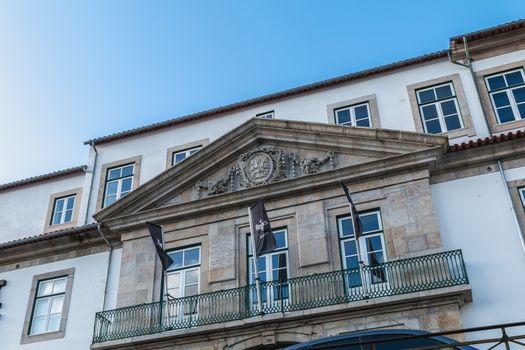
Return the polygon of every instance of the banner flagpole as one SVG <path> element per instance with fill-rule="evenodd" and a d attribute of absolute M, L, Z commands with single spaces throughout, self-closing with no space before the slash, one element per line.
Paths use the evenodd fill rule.
<path fill-rule="evenodd" d="M 251 208 L 248 208 L 249 220 L 251 236 L 251 239 L 253 258 L 253 263 L 255 276 L 256 290 L 257 300 L 259 312 L 259 315 L 264 315 L 262 302 L 262 298 L 260 280 L 259 276 L 257 263 L 258 257 L 256 253 L 255 237 L 254 239 L 255 232 L 253 232 L 253 225 L 252 221 Z"/>
<path fill-rule="evenodd" d="M 164 294 L 166 309 L 166 325 L 169 325 L 170 317 L 169 302 L 168 304 L 169 300 L 167 277 L 167 272 L 163 265 L 162 272 L 163 270 L 163 277 L 162 281 L 164 286 L 163 290 Z M 164 231 L 162 227 L 162 247 L 165 252 L 165 248 Z"/>

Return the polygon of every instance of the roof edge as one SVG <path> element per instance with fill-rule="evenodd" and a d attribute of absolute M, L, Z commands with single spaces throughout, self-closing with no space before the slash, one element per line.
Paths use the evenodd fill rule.
<path fill-rule="evenodd" d="M 402 69 L 407 67 L 445 58 L 448 58 L 448 49 L 439 51 L 367 69 L 305 85 L 258 97 L 191 114 L 144 126 L 92 139 L 84 142 L 85 145 L 93 145 L 106 143 L 161 129 L 196 120 L 202 119 L 237 110 L 289 97 L 327 88 L 376 75 L 396 70 Z"/>
<path fill-rule="evenodd" d="M 464 38 L 468 39 L 468 41 L 476 40 L 488 37 L 507 32 L 513 31 L 518 29 L 525 28 L 525 19 L 519 19 L 514 21 L 499 25 L 491 27 L 468 33 L 451 37 L 449 40 L 456 43 L 462 43 Z"/>
<path fill-rule="evenodd" d="M 70 168 L 32 177 L 3 184 L 0 185 L 0 192 L 8 190 L 13 188 L 20 187 L 60 177 L 70 176 L 78 173 L 87 172 L 87 165 L 81 165 L 74 167 Z"/>

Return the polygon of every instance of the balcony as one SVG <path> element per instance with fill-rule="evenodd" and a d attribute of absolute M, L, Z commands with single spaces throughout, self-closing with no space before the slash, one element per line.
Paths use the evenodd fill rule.
<path fill-rule="evenodd" d="M 394 261 L 372 266 L 365 266 L 361 269 L 350 269 L 318 274 L 279 281 L 261 283 L 262 311 L 258 307 L 255 285 L 225 290 L 170 300 L 166 302 L 158 302 L 98 312 L 95 318 L 93 344 L 107 341 L 173 330 L 191 328 L 218 323 L 230 322 L 259 316 L 263 314 L 284 313 L 353 302 L 368 299 L 381 298 L 461 285 L 469 284 L 461 250 L 456 250 Z"/>

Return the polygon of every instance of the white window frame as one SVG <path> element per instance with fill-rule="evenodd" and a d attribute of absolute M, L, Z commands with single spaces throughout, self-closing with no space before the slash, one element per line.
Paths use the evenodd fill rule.
<path fill-rule="evenodd" d="M 341 107 L 334 109 L 334 120 L 336 124 L 341 125 L 346 125 L 360 127 L 366 127 L 371 128 L 372 126 L 371 113 L 369 101 L 365 101 L 367 102 L 347 106 Z M 369 126 L 358 126 L 356 117 L 355 113 L 355 109 L 362 106 L 366 106 L 367 112 L 367 118 Z M 339 119 L 338 112 L 344 110 L 349 110 L 351 120 L 348 122 L 340 122 Z M 358 121 L 366 119 L 362 118 Z"/>
<path fill-rule="evenodd" d="M 186 273 L 197 270 L 198 279 L 197 286 L 197 294 L 201 293 L 200 292 L 201 281 L 200 276 L 201 261 L 202 257 L 202 251 L 200 246 L 192 246 L 184 248 L 168 251 L 168 254 L 172 254 L 181 253 L 183 254 L 182 266 L 180 267 L 168 268 L 167 271 L 168 279 L 170 275 L 180 273 L 180 278 L 178 287 L 180 291 L 179 296 L 175 296 L 169 295 L 172 297 L 177 298 L 181 297 L 185 297 L 185 287 Z M 184 265 L 184 256 L 185 252 L 193 249 L 198 249 L 198 254 L 199 258 L 197 263 L 192 264 L 188 265 Z M 173 288 L 168 285 L 167 287 L 168 291 Z"/>
<path fill-rule="evenodd" d="M 265 113 L 260 113 L 256 115 L 257 118 L 268 119 L 275 119 L 275 113 L 272 109 L 272 111 L 264 112 Z"/>
<path fill-rule="evenodd" d="M 525 211 L 525 187 L 519 187 L 518 190 L 522 206 L 524 209 Z"/>
<path fill-rule="evenodd" d="M 126 195 L 130 193 L 133 189 L 133 185 L 136 168 L 136 163 L 126 163 L 128 164 L 121 165 L 114 167 L 108 168 L 106 172 L 104 193 L 103 200 L 103 207 L 114 203 Z M 122 169 L 129 166 L 133 166 L 133 170 L 131 174 L 126 176 L 122 176 L 114 179 L 109 180 L 110 172 L 117 169 Z M 111 203 L 107 204 L 108 194 L 108 190 L 109 186 L 107 185 L 117 182 L 117 188 L 115 201 Z M 131 179 L 130 190 L 123 192 L 122 189 L 122 182 L 127 179 Z"/>
<path fill-rule="evenodd" d="M 445 83 L 426 87 L 418 89 L 415 92 L 420 116 L 422 125 L 425 133 L 429 133 L 427 127 L 427 122 L 428 120 L 424 118 L 423 108 L 431 105 L 435 105 L 436 110 L 438 114 L 438 117 L 430 120 L 438 120 L 441 130 L 438 134 L 442 134 L 453 131 L 458 130 L 465 128 L 464 122 L 460 107 L 458 102 L 456 90 L 452 81 Z M 431 102 L 422 103 L 420 99 L 420 92 L 430 90 L 434 90 L 435 95 L 435 89 L 449 85 L 454 96 L 441 99 L 437 99 Z M 453 101 L 455 105 L 456 110 L 460 124 L 459 128 L 448 130 L 445 120 L 445 116 L 442 109 L 442 103 L 449 101 Z"/>
<path fill-rule="evenodd" d="M 50 226 L 53 226 L 72 222 L 74 219 L 74 212 L 75 208 L 76 194 L 73 195 L 56 198 L 54 201 L 53 210 L 51 218 Z M 60 219 L 59 222 L 55 222 L 55 217 L 57 213 L 57 205 L 59 201 L 64 201 L 63 209 L 60 215 Z M 74 199 L 73 200 L 72 208 L 69 211 L 67 208 L 67 204 L 70 198 Z M 66 221 L 66 212 L 71 211 L 71 215 L 70 220 Z"/>
<path fill-rule="evenodd" d="M 183 161 L 192 155 L 198 152 L 204 146 L 200 145 L 199 146 L 186 149 L 179 151 L 173 152 L 171 162 L 172 166 L 177 164 Z M 184 158 L 177 162 L 176 161 L 176 156 L 180 154 L 184 154 L 185 155 Z"/>
<path fill-rule="evenodd" d="M 509 123 L 520 120 L 525 119 L 521 117 L 518 109 L 518 105 L 512 92 L 516 89 L 525 87 L 525 71 L 521 68 L 516 69 L 494 74 L 488 75 L 484 77 L 485 82 L 495 116 L 498 124 L 504 124 Z M 497 107 L 496 106 L 493 95 L 501 92 L 505 92 L 510 103 L 509 107 L 510 106 L 513 113 L 514 119 L 506 122 L 501 122 Z M 509 87 L 505 75 L 514 72 L 520 72 L 524 82 L 523 84 Z M 506 88 L 502 88 L 495 90 L 491 90 L 488 80 L 498 76 L 502 76 L 507 86 Z M 524 102 L 520 103 L 524 105 Z"/>
<path fill-rule="evenodd" d="M 67 276 L 45 280 L 38 281 L 37 290 L 35 297 L 29 333 L 29 335 L 35 335 L 60 331 L 60 320 L 62 317 L 63 308 L 66 291 L 67 280 Z M 53 282 L 53 290 L 56 282 L 61 282 L 63 285 L 63 289 L 56 293 L 52 292 L 48 294 L 40 295 L 41 291 L 40 292 L 41 286 L 45 283 L 49 283 Z M 34 331 L 35 319 L 44 317 L 44 330 L 36 332 Z M 48 305 L 44 315 L 39 316 L 35 315 L 39 303 L 43 302 L 46 301 Z M 58 316 L 59 320 L 56 329 L 49 329 L 49 323 L 51 316 Z M 53 304 L 56 300 L 60 300 L 60 312 L 52 312 L 52 308 Z"/>
<path fill-rule="evenodd" d="M 383 225 L 380 210 L 372 210 L 374 211 L 359 212 L 360 217 L 368 215 L 376 215 L 379 226 L 377 230 L 371 231 L 365 231 L 359 238 L 360 252 L 361 256 L 356 255 L 359 261 L 363 261 L 365 265 L 370 265 L 369 256 L 369 252 L 366 246 L 366 239 L 374 237 L 380 237 L 381 241 L 383 258 L 385 264 L 388 260 L 385 242 Z M 344 242 L 355 241 L 355 235 L 347 236 L 343 236 L 343 220 L 350 220 L 351 223 L 353 219 L 350 215 L 345 215 L 337 218 L 338 232 L 341 262 L 344 270 L 348 269 L 346 262 L 346 257 L 347 257 L 344 246 Z M 367 283 L 372 284 L 384 283 L 388 281 L 376 281 L 372 280 Z"/>
<path fill-rule="evenodd" d="M 286 280 L 290 279 L 290 272 L 288 248 L 288 232 L 287 228 L 281 228 L 277 229 L 272 229 L 273 233 L 284 232 L 285 238 L 285 246 L 278 248 L 271 253 L 258 257 L 258 259 L 265 258 L 265 266 L 266 282 L 274 282 L 273 275 L 274 270 L 272 266 L 272 257 L 280 255 L 284 253 L 286 260 Z M 254 259 L 252 252 L 252 247 L 251 236 L 248 234 L 248 284 L 255 284 L 255 275 L 253 267 Z M 291 294 L 288 289 L 287 294 L 285 298 L 276 296 L 273 288 L 266 288 L 266 298 L 263 298 L 266 304 L 270 299 L 272 304 L 282 302 L 286 302 L 291 299 Z M 251 305 L 256 306 L 258 300 L 252 295 Z"/>

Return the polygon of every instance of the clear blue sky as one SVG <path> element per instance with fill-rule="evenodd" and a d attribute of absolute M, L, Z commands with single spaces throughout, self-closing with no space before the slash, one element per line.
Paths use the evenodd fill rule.
<path fill-rule="evenodd" d="M 414 56 L 447 48 L 449 37 L 525 17 L 525 1 L 327 1 L 287 0 L 264 1 L 107 1 L 40 1 L 0 0 L 0 183 L 6 182 L 86 163 L 88 147 L 82 144 L 85 140 L 191 113 Z"/>

